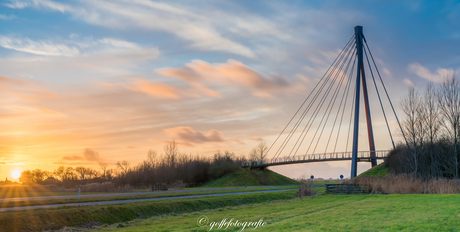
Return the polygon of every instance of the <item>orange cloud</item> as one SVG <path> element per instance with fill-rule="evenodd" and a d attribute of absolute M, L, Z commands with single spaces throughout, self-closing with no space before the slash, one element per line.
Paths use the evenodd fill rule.
<path fill-rule="evenodd" d="M 100 158 L 99 153 L 90 148 L 85 148 L 83 152 L 83 156 L 79 156 L 75 155 L 71 156 L 63 156 L 61 159 L 61 160 L 66 161 L 71 161 L 82 160 L 94 162 L 100 161 Z M 60 162 L 58 163 L 63 163 L 61 162 Z"/>
<path fill-rule="evenodd" d="M 180 99 L 179 92 L 175 87 L 168 85 L 164 83 L 155 82 L 151 82 L 141 79 L 134 79 L 134 85 L 128 86 L 128 89 L 145 93 L 145 94 L 156 97 L 165 98 Z"/>
<path fill-rule="evenodd" d="M 273 91 L 288 88 L 293 85 L 282 77 L 274 75 L 272 78 L 268 78 L 260 74 L 256 71 L 238 61 L 229 59 L 226 63 L 220 63 L 212 64 L 199 60 L 195 60 L 179 68 L 165 68 L 156 70 L 160 75 L 178 78 L 200 88 L 202 90 L 210 91 L 214 94 L 204 93 L 209 96 L 214 96 L 216 92 L 205 87 L 203 83 L 213 84 L 228 85 L 248 88 L 255 91 L 255 96 L 264 97 L 270 97 L 271 95 L 263 91 Z"/>
<path fill-rule="evenodd" d="M 178 139 L 184 142 L 193 143 L 219 142 L 224 142 L 223 138 L 222 133 L 214 129 L 209 130 L 207 133 L 204 133 L 198 132 L 194 130 L 190 127 L 176 127 L 174 128 L 169 128 L 164 130 L 170 137 L 174 139 Z"/>

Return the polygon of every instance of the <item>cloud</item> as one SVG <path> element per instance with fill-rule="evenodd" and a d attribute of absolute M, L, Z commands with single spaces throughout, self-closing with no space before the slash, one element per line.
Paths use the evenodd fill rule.
<path fill-rule="evenodd" d="M 15 0 L 11 0 L 10 2 L 12 3 L 4 3 L 3 5 L 10 8 L 15 9 L 22 9 L 28 6 L 28 4 L 24 2 Z"/>
<path fill-rule="evenodd" d="M 87 6 L 76 6 L 54 2 L 54 1 L 43 0 L 41 1 L 27 1 L 19 2 L 7 5 L 12 8 L 21 6 L 16 8 L 23 8 L 29 6 L 33 6 L 37 8 L 43 8 L 64 13 L 70 13 L 75 17 L 85 21 L 91 24 L 111 28 L 133 29 L 133 27 L 150 31 L 164 31 L 172 34 L 184 40 L 191 42 L 191 46 L 201 49 L 211 51 L 223 51 L 253 58 L 255 57 L 254 53 L 247 47 L 222 36 L 212 25 L 213 20 L 206 17 L 202 14 L 193 13 L 182 8 L 173 6 L 165 3 L 158 3 L 145 0 L 139 0 L 134 2 L 114 1 L 87 1 L 83 3 Z M 248 23 L 244 24 L 240 23 L 241 27 L 247 28 Z M 259 21 L 257 25 L 263 25 Z"/>
<path fill-rule="evenodd" d="M 257 136 L 255 136 L 251 137 L 252 140 L 257 141 L 263 141 L 263 139 L 262 138 Z"/>
<path fill-rule="evenodd" d="M 127 85 L 126 88 L 127 88 L 134 91 L 138 91 L 154 97 L 167 98 L 178 99 L 180 98 L 179 93 L 180 91 L 174 87 L 164 83 L 156 82 L 151 82 L 141 79 L 135 79 L 133 80 L 134 84 L 132 85 Z"/>
<path fill-rule="evenodd" d="M 289 83 L 285 78 L 276 75 L 272 75 L 272 78 L 267 78 L 251 68 L 238 61 L 230 59 L 225 63 L 217 63 L 211 64 L 201 60 L 194 60 L 190 63 L 178 68 L 164 68 L 155 70 L 160 75 L 177 78 L 187 82 L 204 94 L 208 96 L 220 97 L 222 95 L 214 90 L 206 87 L 206 84 L 213 86 L 217 85 L 224 86 L 231 86 L 247 88 L 253 91 L 253 95 L 260 97 L 273 97 L 268 92 L 291 88 L 291 87 L 298 88 L 299 86 L 294 87 L 294 84 Z"/>
<path fill-rule="evenodd" d="M 436 69 L 436 73 L 432 73 L 431 71 L 420 64 L 418 63 L 411 63 L 413 64 L 409 64 L 408 69 L 410 72 L 414 73 L 420 77 L 434 82 L 438 82 L 439 83 L 444 81 L 446 77 L 447 77 L 452 73 L 454 73 L 454 70 L 450 69 L 438 68 Z"/>
<path fill-rule="evenodd" d="M 24 52 L 40 55 L 59 56 L 74 56 L 79 54 L 79 50 L 75 47 L 70 47 L 66 45 L 62 44 L 56 44 L 49 41 L 34 41 L 28 38 L 17 38 L 4 36 L 0 36 L 0 46 L 6 48 Z"/>
<path fill-rule="evenodd" d="M 10 20 L 16 18 L 16 16 L 12 15 L 6 16 L 8 15 L 0 14 L 0 19 L 5 20 Z"/>
<path fill-rule="evenodd" d="M 62 40 L 58 42 L 51 40 L 39 40 L 41 41 L 32 40 L 26 37 L 24 38 L 13 36 L 0 36 L 0 46 L 6 48 L 37 55 L 50 56 L 63 56 L 72 57 L 80 55 L 85 57 L 97 55 L 98 56 L 104 55 L 117 56 L 132 59 L 137 57 L 144 58 L 154 58 L 159 56 L 159 50 L 155 47 L 142 47 L 134 43 L 123 40 L 107 37 L 97 40 L 90 38 L 84 38 L 80 40 L 76 37 L 72 40 Z"/>
<path fill-rule="evenodd" d="M 194 130 L 190 127 L 186 127 L 180 126 L 182 127 L 169 128 L 164 130 L 168 136 L 174 139 L 178 139 L 181 141 L 191 143 L 196 143 L 219 142 L 223 142 L 225 141 L 223 137 L 222 133 L 214 129 L 209 130 L 207 133 L 204 133 L 198 132 Z"/>
<path fill-rule="evenodd" d="M 84 153 L 83 151 L 83 156 L 85 160 L 92 161 L 96 161 L 100 160 L 100 158 L 98 152 L 97 152 L 90 148 L 85 148 Z"/>
<path fill-rule="evenodd" d="M 410 79 L 405 79 L 404 78 L 403 83 L 410 87 L 414 87 L 415 89 L 415 86 L 412 81 L 408 80 Z"/>
<path fill-rule="evenodd" d="M 65 162 L 61 162 L 64 161 L 86 161 L 95 162 L 100 161 L 101 157 L 100 159 L 99 153 L 90 148 L 85 148 L 82 156 L 75 155 L 71 156 L 62 156 L 61 159 L 62 161 L 60 162 L 55 163 L 58 164 L 65 164 Z"/>
<path fill-rule="evenodd" d="M 73 155 L 75 156 L 64 156 L 60 159 L 68 161 L 80 160 L 84 160 L 85 159 L 81 156 Z"/>

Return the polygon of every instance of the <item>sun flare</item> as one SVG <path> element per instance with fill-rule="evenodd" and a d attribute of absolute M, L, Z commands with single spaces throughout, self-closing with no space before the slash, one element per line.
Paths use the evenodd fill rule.
<path fill-rule="evenodd" d="M 14 171 L 12 174 L 13 178 L 17 179 L 17 178 L 21 177 L 19 176 L 21 175 L 19 171 Z"/>

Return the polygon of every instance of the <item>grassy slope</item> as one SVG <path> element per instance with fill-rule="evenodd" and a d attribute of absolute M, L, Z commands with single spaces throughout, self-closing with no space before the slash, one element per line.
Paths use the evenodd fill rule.
<path fill-rule="evenodd" d="M 255 203 L 294 198 L 296 191 L 291 191 L 272 193 L 258 193 L 243 195 L 211 197 L 190 199 L 157 201 L 142 202 L 96 206 L 66 207 L 42 209 L 0 212 L 0 231 L 35 231 L 54 230 L 69 226 L 73 227 L 78 226 L 82 226 L 100 223 L 110 224 L 134 220 L 134 219 L 150 217 L 156 215 L 174 214 L 192 212 L 201 210 Z"/>
<path fill-rule="evenodd" d="M 387 175 L 389 172 L 389 168 L 385 166 L 387 165 L 384 163 L 382 163 L 360 174 L 358 177 L 369 176 L 381 177 Z"/>
<path fill-rule="evenodd" d="M 199 227 L 196 222 L 199 216 L 206 215 L 211 222 L 220 222 L 224 218 L 242 221 L 257 221 L 262 218 L 268 225 L 257 228 L 257 231 L 457 231 L 460 226 L 458 201 L 459 195 L 430 195 L 426 194 L 414 195 L 398 195 L 326 195 L 318 197 L 286 200 L 275 202 L 269 202 L 210 210 L 167 217 L 155 217 L 145 220 L 136 221 L 121 229 L 108 228 L 97 230 L 110 231 L 188 231 L 209 231 L 209 226 Z M 238 231 L 242 228 L 232 227 L 225 231 Z M 255 228 L 247 228 L 243 231 L 253 231 Z"/>
<path fill-rule="evenodd" d="M 287 188 L 293 188 L 291 187 L 282 187 L 272 188 L 269 187 L 261 189 L 259 188 L 250 189 L 252 188 L 232 190 L 208 191 L 184 192 L 178 192 L 149 194 L 129 195 L 110 196 L 98 197 L 86 197 L 78 199 L 79 198 L 59 199 L 39 200 L 35 200 L 29 201 L 29 200 L 9 202 L 0 202 L 0 208 L 17 207 L 27 206 L 44 205 L 58 204 L 77 203 L 89 202 L 104 201 L 123 200 L 132 199 L 138 199 L 157 198 L 164 197 L 181 196 L 209 194 L 223 193 L 244 192 L 248 192 L 266 190 L 280 189 Z"/>
<path fill-rule="evenodd" d="M 272 171 L 267 169 L 263 171 L 252 171 L 242 168 L 241 169 L 233 173 L 228 174 L 216 180 L 206 183 L 201 187 L 219 187 L 242 186 L 252 186 L 275 185 L 296 185 L 300 183 L 296 181 Z"/>

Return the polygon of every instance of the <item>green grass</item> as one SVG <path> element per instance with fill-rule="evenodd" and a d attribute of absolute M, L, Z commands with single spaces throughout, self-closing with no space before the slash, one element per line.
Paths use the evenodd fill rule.
<path fill-rule="evenodd" d="M 369 176 L 378 177 L 382 177 L 388 174 L 389 173 L 389 169 L 386 165 L 385 163 L 382 163 L 360 174 L 358 177 Z"/>
<path fill-rule="evenodd" d="M 220 178 L 216 180 L 206 183 L 201 187 L 220 187 L 243 186 L 252 186 L 275 185 L 297 185 L 300 183 L 289 178 L 267 169 L 263 171 L 259 170 L 249 170 L 243 168 L 233 173 L 227 174 Z"/>
<path fill-rule="evenodd" d="M 0 202 L 0 208 L 28 206 L 57 204 L 78 203 L 88 202 L 120 200 L 137 199 L 157 198 L 164 197 L 181 196 L 194 195 L 211 194 L 222 193 L 245 192 L 249 192 L 265 190 L 282 189 L 291 188 L 293 187 L 266 187 L 268 188 L 244 189 L 230 190 L 208 191 L 185 192 L 169 193 L 144 194 L 134 195 L 107 196 L 99 197 L 86 197 L 78 199 L 79 198 L 60 199 L 38 200 L 29 201 L 7 202 Z"/>
<path fill-rule="evenodd" d="M 60 229 L 64 227 L 83 227 L 100 223 L 107 224 L 125 222 L 140 218 L 145 218 L 157 215 L 171 215 L 194 212 L 201 210 L 256 203 L 293 198 L 295 194 L 295 191 L 278 192 L 274 193 L 257 193 L 241 195 L 208 197 L 189 199 L 139 202 L 98 206 L 65 207 L 42 209 L 0 212 L 0 231 L 39 231 Z"/>
<path fill-rule="evenodd" d="M 460 195 L 411 195 L 327 195 L 309 198 L 284 200 L 275 202 L 266 202 L 254 204 L 205 210 L 193 213 L 184 213 L 179 215 L 157 216 L 143 220 L 136 220 L 122 225 L 126 228 L 116 228 L 118 224 L 99 229 L 95 231 L 198 231 L 209 231 L 209 226 L 199 227 L 196 222 L 199 216 L 204 215 L 208 217 L 209 221 L 220 222 L 224 218 L 242 221 L 258 221 L 262 218 L 268 224 L 257 229 L 257 231 L 459 231 L 460 225 L 460 209 L 459 205 Z M 225 231 L 239 231 L 241 227 L 230 227 Z M 255 231 L 252 227 L 244 231 Z"/>

